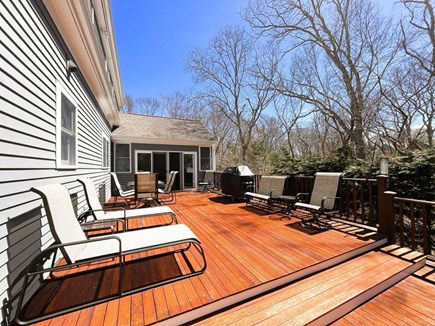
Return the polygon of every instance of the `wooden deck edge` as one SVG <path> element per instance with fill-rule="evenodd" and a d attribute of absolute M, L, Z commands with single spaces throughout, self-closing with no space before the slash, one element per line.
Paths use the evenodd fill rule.
<path fill-rule="evenodd" d="M 188 324 L 205 317 L 253 298 L 276 289 L 335 266 L 353 258 L 374 250 L 383 246 L 387 243 L 387 239 L 383 238 L 372 243 L 343 254 L 332 258 L 279 278 L 257 286 L 216 301 L 187 312 L 177 315 L 153 324 L 158 326 L 165 325 L 179 325 Z"/>
<path fill-rule="evenodd" d="M 307 324 L 311 326 L 329 325 L 341 318 L 363 304 L 367 302 L 388 289 L 411 275 L 426 265 L 426 256 L 415 262 L 415 263 L 376 285 L 344 303 L 338 307 L 330 311 Z"/>

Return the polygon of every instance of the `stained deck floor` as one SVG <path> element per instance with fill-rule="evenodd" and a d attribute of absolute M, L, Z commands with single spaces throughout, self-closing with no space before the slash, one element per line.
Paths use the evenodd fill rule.
<path fill-rule="evenodd" d="M 177 204 L 171 206 L 177 214 L 178 221 L 189 226 L 200 239 L 206 255 L 208 267 L 204 274 L 113 300 L 38 323 L 40 325 L 148 325 L 169 320 L 173 324 L 179 324 L 216 309 L 225 307 L 239 301 L 287 283 L 323 268 L 331 261 L 338 259 L 347 259 L 348 255 L 374 245 L 381 237 L 374 232 L 332 221 L 334 229 L 320 232 L 300 227 L 298 218 L 286 219 L 277 214 L 271 215 L 215 194 L 193 192 L 177 194 Z M 95 288 L 95 281 L 104 284 L 101 277 L 110 277 L 115 282 L 116 278 L 107 271 L 107 275 L 95 274 L 94 276 L 79 280 L 77 284 L 69 284 L 71 290 L 65 292 L 63 298 L 85 296 L 86 289 Z M 130 272 L 133 277 L 138 270 L 148 269 L 162 274 L 170 272 L 176 262 L 172 259 L 164 259 L 154 262 L 159 265 L 153 269 L 153 262 L 140 260 L 136 265 L 132 264 Z M 153 223 L 152 219 L 135 220 L 133 226 L 141 227 Z M 147 258 L 135 255 L 130 259 Z M 55 301 L 54 306 L 61 304 Z"/>

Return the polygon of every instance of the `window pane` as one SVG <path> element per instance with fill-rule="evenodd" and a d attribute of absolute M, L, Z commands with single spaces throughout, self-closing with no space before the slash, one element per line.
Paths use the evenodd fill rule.
<path fill-rule="evenodd" d="M 130 170 L 130 162 L 129 158 L 117 158 L 116 163 L 116 171 L 119 172 L 129 172 Z"/>
<path fill-rule="evenodd" d="M 138 172 L 144 172 L 148 171 L 151 172 L 151 153 L 138 153 L 137 156 L 137 160 L 138 160 L 137 164 L 137 168 Z"/>
<path fill-rule="evenodd" d="M 115 146 L 116 158 L 115 166 L 116 172 L 129 172 L 130 170 L 130 145 L 128 144 L 116 144 Z"/>
<path fill-rule="evenodd" d="M 116 147 L 116 156 L 119 157 L 129 157 L 129 144 L 117 144 Z"/>
<path fill-rule="evenodd" d="M 102 166 L 104 167 L 108 167 L 109 165 L 109 141 L 105 138 L 103 136 L 103 141 L 102 158 Z"/>
<path fill-rule="evenodd" d="M 74 106 L 64 94 L 62 94 L 62 104 L 61 119 L 61 123 L 62 129 L 68 130 L 72 133 L 74 133 L 75 127 L 75 108 Z"/>
<path fill-rule="evenodd" d="M 209 147 L 200 147 L 200 169 L 203 170 L 210 170 L 211 168 L 211 151 Z"/>
<path fill-rule="evenodd" d="M 74 165 L 76 164 L 75 155 L 75 136 L 62 132 L 61 137 L 61 160 L 64 165 Z"/>
<path fill-rule="evenodd" d="M 61 160 L 61 164 L 67 166 L 76 164 L 76 109 L 72 102 L 62 93 L 61 100 Z"/>

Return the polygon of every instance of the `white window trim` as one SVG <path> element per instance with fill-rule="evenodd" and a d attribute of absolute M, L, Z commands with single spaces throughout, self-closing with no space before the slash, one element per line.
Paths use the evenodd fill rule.
<path fill-rule="evenodd" d="M 64 86 L 58 81 L 56 81 L 56 143 L 56 165 L 57 169 L 78 169 L 78 130 L 79 112 L 79 108 L 76 102 L 70 94 L 66 90 Z M 72 165 L 63 165 L 61 157 L 61 111 L 62 113 L 61 102 L 62 94 L 66 96 L 71 103 L 75 106 L 75 130 L 74 130 L 76 138 L 75 147 L 75 158 L 76 164 Z"/>
<path fill-rule="evenodd" d="M 103 170 L 104 169 L 109 169 L 110 167 L 110 140 L 108 136 L 106 134 L 102 133 L 102 147 L 101 145 L 102 151 L 102 161 L 101 161 Z M 105 140 L 107 143 L 107 165 L 104 165 L 105 157 L 104 148 L 104 144 Z"/>
<path fill-rule="evenodd" d="M 119 173 L 131 173 L 131 143 L 114 143 L 114 148 L 113 146 L 114 152 L 113 157 L 114 155 L 114 172 Z M 117 171 L 117 167 L 116 162 L 117 162 L 116 151 L 116 146 L 118 145 L 129 145 L 129 161 L 130 159 L 129 170 L 127 171 Z"/>
<path fill-rule="evenodd" d="M 214 167 L 213 156 L 214 158 L 213 151 L 213 147 L 211 146 L 199 146 L 198 155 L 199 153 L 199 162 L 198 160 L 199 166 L 199 171 L 213 170 L 214 172 Z M 210 166 L 210 168 L 205 170 L 202 169 L 202 165 L 201 148 L 209 148 L 210 154 L 209 160 Z"/>
<path fill-rule="evenodd" d="M 135 157 L 135 173 L 138 173 L 138 154 L 150 154 L 151 156 L 151 171 L 149 172 L 153 172 L 153 151 L 143 150 L 135 150 L 134 159 Z"/>
<path fill-rule="evenodd" d="M 198 172 L 197 174 L 198 169 L 197 165 L 198 163 L 197 159 L 198 157 L 198 153 L 196 152 L 182 152 L 182 161 L 181 163 L 182 167 L 182 171 L 183 175 L 181 181 L 182 179 L 182 189 L 197 189 L 198 181 Z M 185 168 L 184 163 L 184 155 L 193 155 L 192 164 L 193 162 L 193 187 L 191 188 L 185 188 L 184 176 L 184 172 Z"/>

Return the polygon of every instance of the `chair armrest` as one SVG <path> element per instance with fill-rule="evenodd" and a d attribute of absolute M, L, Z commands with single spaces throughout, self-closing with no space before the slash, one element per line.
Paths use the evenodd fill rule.
<path fill-rule="evenodd" d="M 296 196 L 296 201 L 300 201 L 300 198 L 303 196 L 309 196 L 309 193 L 297 193 Z"/>
<path fill-rule="evenodd" d="M 255 188 L 254 190 L 254 184 L 252 183 L 250 184 L 246 183 L 246 191 L 249 191 L 251 189 L 253 190 L 250 192 L 254 192 Z"/>
<path fill-rule="evenodd" d="M 283 190 L 284 189 L 273 189 L 271 190 L 270 191 L 269 196 L 273 198 L 274 196 L 273 197 L 273 192 L 281 192 L 280 196 L 281 194 L 282 196 Z"/>
<path fill-rule="evenodd" d="M 103 224 L 112 222 L 115 223 L 121 223 L 122 225 L 122 229 L 125 230 L 124 227 L 124 225 L 126 220 L 124 216 L 124 219 L 111 219 L 97 220 L 86 222 L 80 224 L 81 226 L 92 225 L 99 225 L 99 224 L 103 225 Z M 119 231 L 119 228 L 118 229 Z"/>
<path fill-rule="evenodd" d="M 324 204 L 326 199 L 341 199 L 341 197 L 326 196 L 322 198 L 321 203 L 321 210 L 324 211 Z"/>

